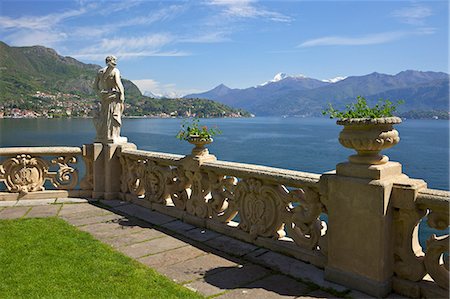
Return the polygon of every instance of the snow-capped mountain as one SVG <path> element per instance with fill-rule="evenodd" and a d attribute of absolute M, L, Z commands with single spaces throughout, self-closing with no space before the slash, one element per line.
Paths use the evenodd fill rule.
<path fill-rule="evenodd" d="M 278 82 L 288 78 L 293 79 L 307 79 L 307 77 L 306 76 L 301 74 L 299 75 L 289 75 L 285 73 L 281 72 L 279 73 L 277 73 L 272 80 L 265 82 L 257 86 L 264 86 L 268 84 Z"/>
<path fill-rule="evenodd" d="M 232 89 L 222 84 L 207 92 L 187 95 L 184 98 L 204 98 L 217 101 L 238 108 L 242 108 L 257 115 L 317 115 L 331 102 L 338 108 L 353 100 L 359 95 L 364 96 L 370 101 L 375 102 L 380 98 L 387 98 L 393 101 L 400 99 L 405 100 L 405 109 L 418 109 L 427 110 L 440 109 L 444 110 L 448 109 L 449 88 L 449 74 L 441 72 L 425 72 L 409 70 L 394 75 L 382 74 L 376 72 L 362 76 L 339 77 L 323 80 L 309 78 L 303 75 L 291 76 L 284 73 L 277 73 L 272 80 L 260 85 L 243 89 Z"/>
<path fill-rule="evenodd" d="M 321 80 L 322 82 L 331 83 L 335 83 L 343 80 L 347 78 L 347 76 L 339 76 L 334 78 Z"/>

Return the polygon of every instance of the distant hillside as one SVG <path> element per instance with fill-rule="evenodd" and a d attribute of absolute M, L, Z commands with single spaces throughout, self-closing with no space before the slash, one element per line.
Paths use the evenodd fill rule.
<path fill-rule="evenodd" d="M 218 101 L 222 103 L 245 109 L 257 115 L 319 115 L 326 105 L 330 103 L 339 108 L 352 101 L 359 95 L 365 96 L 371 103 L 375 102 L 380 98 L 388 98 L 393 101 L 403 99 L 406 103 L 399 107 L 400 113 L 412 110 L 431 111 L 449 111 L 449 75 L 441 72 L 424 72 L 409 70 L 393 75 L 374 73 L 363 76 L 352 76 L 334 82 L 322 81 L 302 76 L 293 77 L 278 73 L 273 80 L 255 87 L 251 87 L 243 89 L 232 89 L 222 84 L 211 90 L 204 93 L 188 95 L 184 98 L 197 97 L 206 98 Z"/>
<path fill-rule="evenodd" d="M 0 41 L 0 113 L 14 108 L 34 110 L 37 115 L 44 116 L 48 115 L 87 116 L 94 106 L 96 95 L 92 87 L 97 71 L 102 67 L 98 65 L 85 64 L 73 58 L 60 56 L 55 50 L 41 46 L 25 47 L 11 47 Z M 135 84 L 122 77 L 125 90 L 126 106 L 125 115 L 160 115 L 185 116 L 193 114 L 204 116 L 226 116 L 249 115 L 246 111 L 233 109 L 225 105 L 208 100 L 197 99 L 193 100 L 179 99 L 155 99 L 143 96 Z"/>

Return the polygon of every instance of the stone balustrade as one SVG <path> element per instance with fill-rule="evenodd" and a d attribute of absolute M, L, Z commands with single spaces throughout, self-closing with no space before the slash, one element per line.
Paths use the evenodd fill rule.
<path fill-rule="evenodd" d="M 124 166 L 122 174 L 122 194 L 133 194 L 124 198 L 178 218 L 200 227 L 205 227 L 251 243 L 290 255 L 323 268 L 326 263 L 326 223 L 319 218 L 320 214 L 327 213 L 320 194 L 320 175 L 240 163 L 213 161 L 201 163 L 190 157 L 132 150 L 124 150 L 119 158 Z"/>
<path fill-rule="evenodd" d="M 7 192 L 0 192 L 0 200 L 15 200 L 21 198 L 44 198 L 50 196 L 62 197 L 75 196 L 90 196 L 92 192 L 92 158 L 84 147 L 28 147 L 0 148 L 0 183 L 4 183 L 4 188 Z M 80 181 L 79 168 L 85 169 L 86 175 Z M 42 192 L 49 188 L 53 190 L 65 190 L 62 192 Z M 84 161 L 86 165 L 80 166 L 78 162 L 80 156 Z"/>
<path fill-rule="evenodd" d="M 48 197 L 44 190 L 46 181 L 58 192 L 67 192 L 59 196 L 83 196 L 91 198 L 122 199 L 172 216 L 199 227 L 204 227 L 238 239 L 294 257 L 323 269 L 326 279 L 375 296 L 386 296 L 392 291 L 414 298 L 424 297 L 433 298 L 447 297 L 449 285 L 448 251 L 449 247 L 448 233 L 450 192 L 429 189 L 423 180 L 412 179 L 403 174 L 400 163 L 390 162 L 379 165 L 367 165 L 348 162 L 336 165 L 336 170 L 322 175 L 241 163 L 220 161 L 206 151 L 185 156 L 137 150 L 133 144 L 94 144 L 77 147 L 0 148 L 0 181 L 5 185 L 0 192 L 0 200 L 8 200 L 40 194 L 41 198 Z M 426 242 L 426 248 L 422 248 L 418 240 L 418 226 L 424 222 L 440 236 L 431 235 Z M 79 171 L 86 168 L 85 174 L 80 181 Z M 85 161 L 84 166 L 77 163 L 80 157 Z"/>

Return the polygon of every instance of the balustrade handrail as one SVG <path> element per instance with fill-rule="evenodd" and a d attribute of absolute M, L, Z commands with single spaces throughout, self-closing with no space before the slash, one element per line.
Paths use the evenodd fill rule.
<path fill-rule="evenodd" d="M 319 174 L 303 172 L 279 168 L 243 163 L 224 161 L 215 161 L 213 162 L 206 162 L 201 165 L 202 170 L 207 170 L 225 172 L 229 175 L 240 177 L 252 177 L 267 180 L 275 181 L 278 183 L 295 187 L 300 185 L 306 187 L 313 187 L 319 182 L 321 175 Z M 127 149 L 122 151 L 122 154 L 126 156 L 132 156 L 138 158 L 148 158 L 157 162 L 169 162 L 175 165 L 186 156 L 175 154 L 137 150 L 131 150 Z"/>
<path fill-rule="evenodd" d="M 424 189 L 419 192 L 416 201 L 417 204 L 432 205 L 440 208 L 444 208 L 448 210 L 450 199 L 450 191 L 439 190 L 435 189 Z"/>
<path fill-rule="evenodd" d="M 185 157 L 186 156 L 175 154 L 165 153 L 140 150 L 134 150 L 126 149 L 121 152 L 121 155 L 130 156 L 138 158 L 148 158 L 158 162 L 169 162 L 172 164 L 176 165 L 181 159 Z"/>
<path fill-rule="evenodd" d="M 317 174 L 297 171 L 278 168 L 242 163 L 223 161 L 216 161 L 212 162 L 205 162 L 202 166 L 202 170 L 209 170 L 213 171 L 224 172 L 228 175 L 245 178 L 246 177 L 251 177 L 264 180 L 276 181 L 279 184 L 295 187 L 312 187 L 316 186 L 320 179 L 321 175 Z"/>
<path fill-rule="evenodd" d="M 63 154 L 70 154 L 77 155 L 82 153 L 82 148 L 78 147 L 54 146 L 56 147 L 12 147 L 0 148 L 0 156 L 11 156 L 19 154 L 39 155 L 43 155 L 47 156 Z"/>

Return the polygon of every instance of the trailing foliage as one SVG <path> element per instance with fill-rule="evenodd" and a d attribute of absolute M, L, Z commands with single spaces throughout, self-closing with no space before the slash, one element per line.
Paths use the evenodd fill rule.
<path fill-rule="evenodd" d="M 387 99 L 386 100 L 380 99 L 377 104 L 373 107 L 369 107 L 365 98 L 361 96 L 357 96 L 357 103 L 351 103 L 346 105 L 346 111 L 340 111 L 334 108 L 330 102 L 328 109 L 322 111 L 322 115 L 328 115 L 332 118 L 337 118 L 341 119 L 348 118 L 374 118 L 391 117 L 396 110 L 398 105 L 404 103 L 401 100 L 397 101 L 397 104 L 393 104 L 392 102 Z"/>

